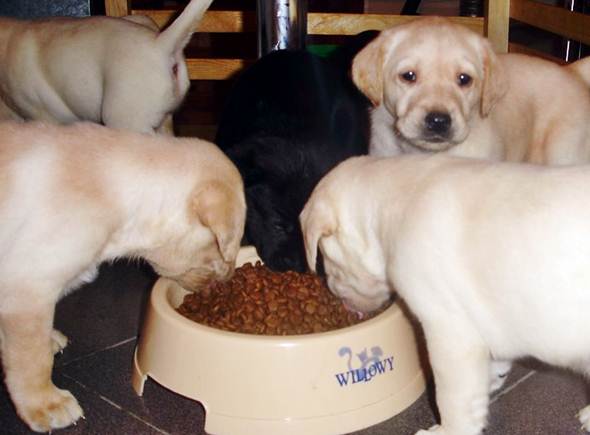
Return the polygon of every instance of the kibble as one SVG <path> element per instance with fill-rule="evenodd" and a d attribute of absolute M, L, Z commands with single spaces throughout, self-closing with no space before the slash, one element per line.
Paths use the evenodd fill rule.
<path fill-rule="evenodd" d="M 356 313 L 347 310 L 340 299 L 332 294 L 323 279 L 317 275 L 309 273 L 298 273 L 293 271 L 277 272 L 271 270 L 260 262 L 248 263 L 236 269 L 232 278 L 224 282 L 214 281 L 207 284 L 201 291 L 187 294 L 177 310 L 182 315 L 201 324 L 228 331 L 264 335 L 296 335 L 323 332 L 342 328 L 353 325 L 373 317 L 383 311 L 386 307 L 362 318 Z"/>

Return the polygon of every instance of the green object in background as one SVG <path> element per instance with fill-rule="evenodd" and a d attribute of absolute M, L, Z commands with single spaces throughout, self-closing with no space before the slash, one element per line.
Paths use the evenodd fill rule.
<path fill-rule="evenodd" d="M 326 57 L 332 54 L 339 46 L 334 44 L 315 44 L 313 45 L 308 45 L 307 47 L 307 51 L 311 52 L 311 53 L 322 57 Z"/>

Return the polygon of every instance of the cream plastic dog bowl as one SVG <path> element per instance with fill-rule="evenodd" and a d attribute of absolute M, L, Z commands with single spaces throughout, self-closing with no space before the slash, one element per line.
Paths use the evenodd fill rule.
<path fill-rule="evenodd" d="M 374 318 L 350 327 L 323 333 L 288 336 L 265 336 L 235 333 L 204 326 L 185 318 L 175 311 L 187 292 L 172 281 L 161 278 L 154 285 L 135 355 L 132 383 L 140 396 L 147 376 L 175 392 L 201 402 L 206 411 L 205 432 L 212 434 L 244 435 L 337 434 L 362 429 L 394 416 L 412 404 L 425 391 L 425 381 L 411 325 L 396 303 Z M 240 250 L 238 265 L 259 259 L 253 247 Z"/>

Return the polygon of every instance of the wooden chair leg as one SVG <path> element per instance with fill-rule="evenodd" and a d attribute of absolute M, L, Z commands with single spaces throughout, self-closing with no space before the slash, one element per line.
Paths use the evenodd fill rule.
<path fill-rule="evenodd" d="M 131 6 L 131 0 L 105 0 L 105 13 L 107 16 L 118 17 L 129 15 Z"/>

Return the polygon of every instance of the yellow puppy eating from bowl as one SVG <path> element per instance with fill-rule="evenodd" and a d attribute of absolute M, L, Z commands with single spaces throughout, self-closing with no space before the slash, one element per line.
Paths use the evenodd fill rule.
<path fill-rule="evenodd" d="M 361 311 L 371 311 L 381 306 L 395 289 L 421 323 L 424 331 L 436 387 L 436 399 L 442 424 L 418 434 L 479 435 L 485 427 L 490 392 L 500 387 L 513 359 L 531 356 L 548 363 L 590 374 L 590 319 L 588 315 L 590 298 L 590 166 L 549 167 L 529 164 L 501 163 L 454 157 L 443 154 L 414 154 L 389 158 L 363 157 L 349 159 L 330 172 L 316 187 L 300 216 L 309 266 L 315 270 L 318 246 L 322 254 L 329 287 L 351 307 Z M 590 409 L 589 405 L 581 411 L 578 417 L 584 429 L 590 432 Z"/>
<path fill-rule="evenodd" d="M 35 431 L 48 431 L 74 423 L 83 413 L 75 398 L 67 391 L 59 389 L 51 382 L 53 353 L 66 345 L 66 338 L 53 328 L 54 307 L 59 298 L 83 283 L 94 279 L 99 263 L 121 257 L 140 257 L 146 259 L 160 275 L 175 279 L 185 288 L 194 290 L 207 278 L 224 279 L 232 274 L 244 228 L 245 204 L 242 180 L 236 168 L 214 144 L 198 139 L 180 139 L 114 130 L 88 123 L 66 127 L 36 123 L 24 124 L 11 122 L 0 124 L 0 326 L 1 354 L 7 388 L 20 417 Z"/>
<path fill-rule="evenodd" d="M 563 67 L 545 59 L 518 54 L 495 54 L 485 37 L 442 17 L 424 17 L 386 30 L 358 53 L 353 62 L 352 73 L 355 84 L 375 105 L 371 117 L 371 137 L 369 155 L 389 156 L 405 153 L 427 153 L 445 151 L 454 155 L 498 160 L 523 161 L 544 164 L 566 164 L 587 162 L 590 158 L 590 93 L 588 89 L 590 57 Z"/>

